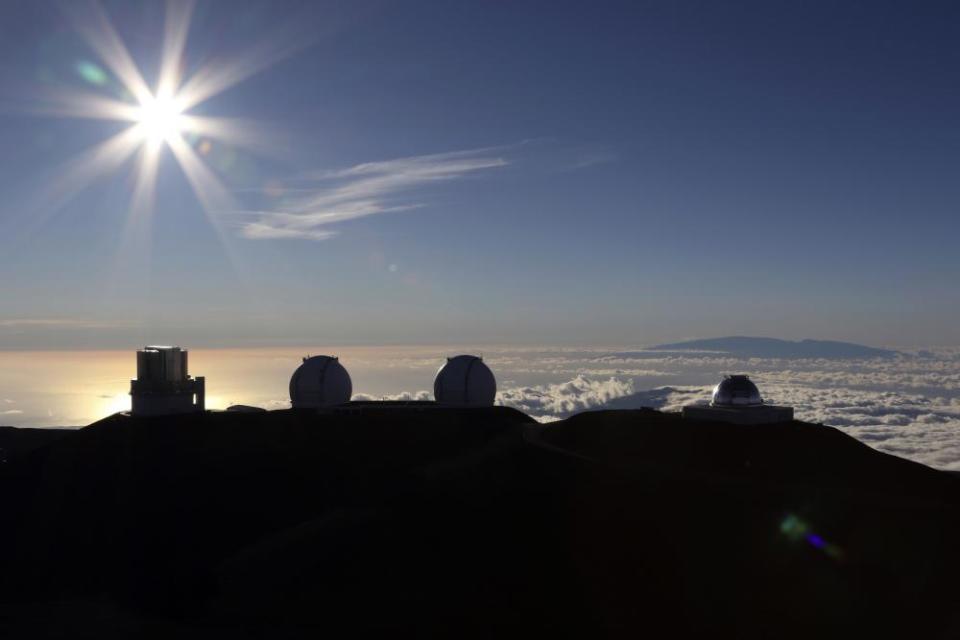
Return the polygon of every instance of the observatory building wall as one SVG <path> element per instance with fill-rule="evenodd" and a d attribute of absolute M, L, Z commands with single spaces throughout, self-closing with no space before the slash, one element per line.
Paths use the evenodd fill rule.
<path fill-rule="evenodd" d="M 491 370 L 479 357 L 471 355 L 459 355 L 451 358 L 438 370 L 434 383 L 434 397 L 437 402 L 444 405 L 466 407 L 474 407 L 493 406 L 496 395 L 496 380 Z"/>
<path fill-rule="evenodd" d="M 746 425 L 755 424 L 771 424 L 791 421 L 793 417 L 793 408 L 766 404 L 757 386 L 750 379 L 748 375 L 728 375 L 714 388 L 710 405 L 692 404 L 682 408 L 682 416 L 688 419 L 721 422 Z"/>
<path fill-rule="evenodd" d="M 205 410 L 205 378 L 201 377 L 193 378 L 189 377 L 187 365 L 188 359 L 187 351 L 178 347 L 158 346 L 149 346 L 137 352 L 137 378 L 131 381 L 131 410 L 134 415 L 145 416 L 200 412 Z"/>
<path fill-rule="evenodd" d="M 682 408 L 682 417 L 688 419 L 721 422 L 746 425 L 769 424 L 793 421 L 793 408 L 770 405 L 740 408 L 703 405 L 689 405 Z"/>
<path fill-rule="evenodd" d="M 348 403 L 352 395 L 352 382 L 348 372 L 336 357 L 322 355 L 303 358 L 302 364 L 296 369 L 291 377 L 289 388 L 291 404 L 294 409 L 315 409 Z"/>

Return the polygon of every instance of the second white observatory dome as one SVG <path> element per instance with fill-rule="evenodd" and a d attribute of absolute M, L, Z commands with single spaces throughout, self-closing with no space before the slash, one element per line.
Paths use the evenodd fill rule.
<path fill-rule="evenodd" d="M 496 393 L 496 383 L 493 373 L 480 357 L 469 355 L 459 355 L 451 358 L 439 369 L 434 382 L 434 395 L 437 402 L 441 404 L 470 407 L 493 406 Z"/>
<path fill-rule="evenodd" d="M 323 355 L 304 358 L 302 364 L 296 369 L 291 378 L 289 388 L 292 408 L 319 408 L 342 404 L 350 400 L 352 393 L 352 382 L 348 372 L 339 362 L 337 357 Z"/>

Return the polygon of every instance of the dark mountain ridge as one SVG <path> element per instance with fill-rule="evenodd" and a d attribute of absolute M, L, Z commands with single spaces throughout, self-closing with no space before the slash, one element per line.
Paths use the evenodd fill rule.
<path fill-rule="evenodd" d="M 204 638 L 307 637 L 389 631 L 420 635 L 488 636 L 555 633 L 633 638 L 642 633 L 748 638 L 850 637 L 955 634 L 960 628 L 953 604 L 955 577 L 960 566 L 960 480 L 939 471 L 875 451 L 833 428 L 796 422 L 750 427 L 691 421 L 652 410 L 591 412 L 542 426 L 511 408 L 452 410 L 425 405 L 398 409 L 359 406 L 346 412 L 278 411 L 259 413 L 211 413 L 145 420 L 119 414 L 29 450 L 0 467 L 0 548 L 7 552 L 0 584 L 0 632 L 6 639 L 62 634 L 104 637 L 155 635 Z"/>
<path fill-rule="evenodd" d="M 74 431 L 73 429 L 41 428 L 18 428 L 11 426 L 0 426 L 0 448 L 4 453 L 4 457 L 8 459 L 26 454 L 33 450 L 55 441 Z"/>

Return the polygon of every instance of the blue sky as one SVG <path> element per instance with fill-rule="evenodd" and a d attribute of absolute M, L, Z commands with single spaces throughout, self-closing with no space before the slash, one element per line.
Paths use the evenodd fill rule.
<path fill-rule="evenodd" d="M 174 342 L 196 347 L 292 344 L 644 344 L 729 334 L 824 338 L 901 346 L 960 343 L 958 216 L 960 10 L 946 3 L 824 2 L 481 2 L 197 3 L 182 58 L 186 79 L 198 71 L 223 79 L 231 68 L 264 68 L 188 110 L 191 115 L 245 120 L 226 138 L 184 137 L 223 189 L 199 198 L 170 148 L 160 145 L 154 207 L 147 219 L 130 215 L 137 163 L 129 158 L 67 190 L 63 164 L 130 124 L 50 114 L 49 94 L 76 91 L 117 96 L 118 78 L 79 31 L 96 15 L 96 5 L 14 1 L 0 6 L 0 260 L 0 348 L 127 348 L 143 342 Z M 152 89 L 163 44 L 165 4 L 109 1 L 102 8 Z M 106 75 L 98 85 L 78 72 L 89 62 Z"/>

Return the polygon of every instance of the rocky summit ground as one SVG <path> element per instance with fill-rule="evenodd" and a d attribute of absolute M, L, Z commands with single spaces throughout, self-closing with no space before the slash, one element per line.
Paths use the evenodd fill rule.
<path fill-rule="evenodd" d="M 960 636 L 956 580 L 960 566 L 960 481 L 954 476 L 875 451 L 832 428 L 796 422 L 777 425 L 739 426 L 695 422 L 650 410 L 585 413 L 544 426 L 511 409 L 452 410 L 425 405 L 390 407 L 367 404 L 336 412 L 209 413 L 185 417 L 141 419 L 119 414 L 76 431 L 2 430 L 0 442 L 8 460 L 0 466 L 0 536 L 4 557 L 0 586 L 0 637 L 9 638 L 71 637 L 296 638 L 393 631 L 422 636 L 573 635 L 588 637 L 684 636 L 746 638 Z"/>

